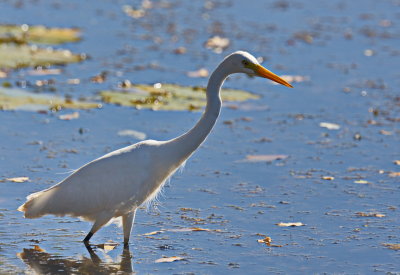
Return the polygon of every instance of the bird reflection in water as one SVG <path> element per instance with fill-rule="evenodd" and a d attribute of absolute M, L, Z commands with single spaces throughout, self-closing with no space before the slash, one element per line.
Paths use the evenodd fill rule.
<path fill-rule="evenodd" d="M 70 259 L 52 255 L 46 252 L 38 246 L 33 247 L 35 248 L 23 249 L 22 253 L 18 253 L 19 258 L 33 270 L 37 274 L 116 274 L 114 273 L 123 274 L 137 274 L 133 270 L 131 261 L 132 255 L 128 247 L 125 247 L 121 255 L 121 259 L 119 263 L 113 262 L 103 262 L 99 256 L 95 252 L 92 247 L 88 246 L 86 247 L 90 255 L 90 258 L 84 257 L 80 259 Z"/>

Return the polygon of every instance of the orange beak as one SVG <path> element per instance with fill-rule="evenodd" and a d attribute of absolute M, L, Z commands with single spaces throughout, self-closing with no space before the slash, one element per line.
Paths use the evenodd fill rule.
<path fill-rule="evenodd" d="M 268 70 L 262 66 L 255 63 L 254 70 L 257 76 L 258 76 L 269 79 L 273 81 L 288 87 L 293 88 L 293 86 L 289 83 L 277 75 Z"/>

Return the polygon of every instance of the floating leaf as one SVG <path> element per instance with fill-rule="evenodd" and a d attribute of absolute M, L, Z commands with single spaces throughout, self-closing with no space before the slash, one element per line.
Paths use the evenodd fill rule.
<path fill-rule="evenodd" d="M 97 247 L 102 249 L 106 252 L 110 251 L 114 249 L 120 244 L 117 243 L 109 242 L 107 243 L 94 245 Z"/>
<path fill-rule="evenodd" d="M 389 177 L 400 177 L 400 172 L 390 172 L 389 175 Z"/>
<path fill-rule="evenodd" d="M 379 131 L 380 134 L 385 135 L 392 135 L 393 133 L 393 132 L 385 130 L 383 130 L 383 129 Z"/>
<path fill-rule="evenodd" d="M 165 257 L 155 260 L 155 263 L 168 263 L 176 261 L 184 260 L 184 258 L 177 256 L 173 256 L 171 257 Z"/>
<path fill-rule="evenodd" d="M 159 234 L 165 232 L 161 230 L 162 231 L 155 231 L 143 234 L 145 236 L 149 236 Z"/>
<path fill-rule="evenodd" d="M 145 16 L 146 13 L 144 9 L 135 9 L 131 6 L 127 5 L 124 5 L 123 8 L 124 13 L 129 16 L 136 19 L 141 18 L 144 16 Z"/>
<path fill-rule="evenodd" d="M 184 54 L 188 51 L 187 50 L 185 47 L 181 46 L 182 47 L 179 47 L 173 50 L 175 51 L 172 51 L 176 54 Z"/>
<path fill-rule="evenodd" d="M 201 228 L 197 227 L 190 228 L 191 231 L 212 231 L 209 229 Z"/>
<path fill-rule="evenodd" d="M 222 53 L 222 51 L 226 49 L 230 44 L 230 40 L 228 38 L 224 38 L 219 36 L 214 36 L 206 41 L 205 43 L 205 47 L 208 49 L 212 49 L 215 53 Z"/>
<path fill-rule="evenodd" d="M 16 177 L 12 178 L 8 178 L 5 180 L 9 181 L 19 183 L 25 182 L 29 180 L 29 177 Z"/>
<path fill-rule="evenodd" d="M 133 130 L 128 129 L 126 130 L 122 130 L 118 132 L 118 135 L 121 136 L 129 136 L 139 140 L 143 140 L 147 137 L 145 133 Z"/>
<path fill-rule="evenodd" d="M 32 111 L 49 110 L 72 109 L 89 109 L 102 107 L 100 103 L 90 102 L 76 101 L 48 94 L 36 94 L 28 92 L 24 90 L 16 89 L 0 88 L 0 110 L 21 110 Z"/>
<path fill-rule="evenodd" d="M 306 226 L 303 223 L 299 222 L 291 222 L 287 223 L 282 222 L 275 224 L 281 227 L 293 227 Z"/>
<path fill-rule="evenodd" d="M 108 74 L 107 72 L 101 72 L 101 73 L 90 78 L 91 82 L 96 83 L 101 83 L 105 82 Z"/>
<path fill-rule="evenodd" d="M 396 165 L 400 165 L 400 160 L 395 160 L 392 162 Z"/>
<path fill-rule="evenodd" d="M 322 176 L 321 178 L 324 180 L 334 180 L 334 177 L 332 176 Z"/>
<path fill-rule="evenodd" d="M 310 81 L 310 77 L 309 76 L 293 75 L 281 75 L 279 76 L 288 82 L 291 83 L 297 83 Z M 275 85 L 280 85 L 279 83 L 272 81 L 270 82 Z"/>
<path fill-rule="evenodd" d="M 206 105 L 206 101 L 205 88 L 185 86 L 181 86 L 172 84 L 162 84 L 158 83 L 153 85 L 143 85 L 139 84 L 135 85 L 132 84 L 130 88 L 120 91 L 105 91 L 99 92 L 103 102 L 127 106 L 132 106 L 138 108 L 144 108 L 156 110 L 199 110 Z M 251 99 L 258 99 L 260 96 L 241 90 L 227 89 L 223 89 L 221 95 L 223 101 L 245 101 Z"/>
<path fill-rule="evenodd" d="M 75 63 L 83 61 L 86 57 L 84 55 L 74 54 L 68 50 L 58 50 L 51 48 L 40 48 L 36 46 L 23 45 L 5 44 L 0 44 L 0 68 L 10 69 L 14 69 L 28 67 L 42 66 L 46 67 L 52 65 L 62 65 L 70 63 Z"/>
<path fill-rule="evenodd" d="M 196 78 L 204 78 L 208 77 L 209 73 L 207 69 L 203 68 L 200 69 L 196 71 L 191 71 L 187 72 L 187 74 L 189 77 Z"/>
<path fill-rule="evenodd" d="M 272 241 L 272 239 L 271 238 L 266 236 L 264 239 L 258 239 L 257 242 L 259 243 L 263 243 L 270 247 L 282 247 L 282 245 L 276 245 L 271 243 Z"/>
<path fill-rule="evenodd" d="M 4 78 L 8 77 L 8 76 L 7 72 L 1 71 L 0 69 L 0 78 Z"/>
<path fill-rule="evenodd" d="M 338 130 L 340 129 L 340 125 L 334 123 L 322 122 L 318 125 L 321 127 L 326 128 L 330 130 Z"/>
<path fill-rule="evenodd" d="M 59 119 L 62 120 L 70 120 L 79 118 L 79 113 L 77 112 L 72 112 L 74 113 L 62 114 L 64 115 L 59 115 Z"/>
<path fill-rule="evenodd" d="M 288 156 L 286 155 L 247 155 L 245 159 L 240 161 L 241 162 L 271 162 L 277 160 L 282 160 L 288 158 Z"/>
<path fill-rule="evenodd" d="M 383 243 L 382 245 L 389 248 L 389 249 L 396 250 L 400 250 L 400 243 L 398 244 L 387 243 Z"/>
<path fill-rule="evenodd" d="M 359 217 L 377 217 L 382 218 L 380 217 L 384 217 L 387 215 L 383 214 L 374 212 L 365 213 L 367 212 L 358 212 L 355 214 Z"/>
<path fill-rule="evenodd" d="M 354 182 L 354 183 L 361 184 L 370 184 L 372 183 L 365 180 L 357 180 L 355 181 Z"/>
<path fill-rule="evenodd" d="M 364 55 L 368 57 L 375 55 L 375 51 L 371 49 L 367 49 L 365 50 L 364 51 Z"/>
<path fill-rule="evenodd" d="M 76 28 L 48 28 L 44 26 L 31 26 L 25 24 L 21 25 L 0 25 L 0 43 L 10 43 L 25 44 L 29 43 L 46 44 L 60 44 L 68 42 L 75 42 L 80 40 L 80 30 Z"/>
<path fill-rule="evenodd" d="M 151 232 L 143 234 L 143 236 L 150 236 L 155 235 L 166 232 L 194 232 L 198 231 L 215 232 L 222 232 L 222 230 L 218 229 L 211 229 L 196 227 L 191 227 L 189 228 L 168 229 L 165 229 Z"/>
<path fill-rule="evenodd" d="M 272 239 L 270 237 L 266 237 L 263 239 L 258 239 L 257 242 L 260 243 L 264 243 L 268 246 L 272 245 L 271 244 Z"/>
<path fill-rule="evenodd" d="M 170 229 L 164 231 L 175 232 L 194 232 L 198 231 L 215 232 L 222 232 L 222 230 L 218 229 L 211 229 L 196 227 L 191 227 L 189 228 Z"/>

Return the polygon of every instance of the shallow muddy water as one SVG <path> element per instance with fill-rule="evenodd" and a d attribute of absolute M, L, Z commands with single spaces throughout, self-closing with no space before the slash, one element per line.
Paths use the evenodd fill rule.
<path fill-rule="evenodd" d="M 50 27 L 76 27 L 81 29 L 82 41 L 61 46 L 76 53 L 86 53 L 89 58 L 82 62 L 61 67 L 62 73 L 54 75 L 30 75 L 29 68 L 9 72 L 0 81 L 10 83 L 14 87 L 25 80 L 31 83 L 24 90 L 99 101 L 98 91 L 116 88 L 124 79 L 136 83 L 171 83 L 203 87 L 208 79 L 188 77 L 186 72 L 204 68 L 211 72 L 224 56 L 242 48 L 263 59 L 263 64 L 280 75 L 298 76 L 293 89 L 273 85 L 264 79 L 253 79 L 243 75 L 232 76 L 224 87 L 242 89 L 261 95 L 261 99 L 237 103 L 226 103 L 213 132 L 180 172 L 174 175 L 153 207 L 138 210 L 129 250 L 112 244 L 123 242 L 122 229 L 113 224 L 100 230 L 92 239 L 94 244 L 112 243 L 104 248 L 96 247 L 88 251 L 81 242 L 92 225 L 74 218 L 49 216 L 29 221 L 16 210 L 29 194 L 46 188 L 60 181 L 72 170 L 110 151 L 138 141 L 137 136 L 117 134 L 124 130 L 135 130 L 152 139 L 163 140 L 177 136 L 190 128 L 199 118 L 201 112 L 140 110 L 107 104 L 98 109 L 80 110 L 78 119 L 62 120 L 58 115 L 71 114 L 76 110 L 63 110 L 59 112 L 0 111 L 0 274 L 10 274 L 30 272 L 60 274 L 78 273 L 199 274 L 245 274 L 341 274 L 400 273 L 400 220 L 399 216 L 400 178 L 399 124 L 400 120 L 399 64 L 400 12 L 398 1 L 196 1 L 127 1 L 65 2 L 39 1 L 0 1 L 0 23 L 43 25 Z M 216 35 L 230 39 L 230 45 L 222 51 L 204 48 L 206 41 Z M 169 263 L 156 263 L 159 258 L 175 256 L 182 259 Z M 36 80 L 52 79 L 54 83 L 48 86 L 35 86 Z M 104 82 L 90 80 L 103 72 L 106 76 Z M 126 13 L 130 10 L 144 10 L 134 18 Z M 17 182 L 8 179 L 27 176 L 29 181 Z M 300 222 L 302 226 L 278 226 L 278 224 Z M 257 240 L 272 238 L 270 246 Z M 79 84 L 73 86 L 68 79 L 80 79 Z"/>

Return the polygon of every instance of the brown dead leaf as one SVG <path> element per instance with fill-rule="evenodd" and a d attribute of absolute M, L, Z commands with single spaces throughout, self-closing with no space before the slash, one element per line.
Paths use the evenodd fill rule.
<path fill-rule="evenodd" d="M 191 231 L 212 231 L 209 229 L 201 228 L 197 227 L 190 228 Z"/>
<path fill-rule="evenodd" d="M 127 5 L 124 5 L 123 8 L 124 13 L 129 16 L 133 18 L 137 19 L 141 18 L 146 15 L 146 13 L 144 9 L 140 8 L 141 9 L 136 9 L 131 6 Z"/>
<path fill-rule="evenodd" d="M 228 38 L 224 38 L 219 36 L 214 36 L 206 41 L 205 43 L 205 47 L 208 49 L 212 49 L 215 53 L 220 53 L 228 47 L 230 43 L 230 41 Z"/>
<path fill-rule="evenodd" d="M 155 231 L 143 234 L 143 236 L 148 236 L 155 235 L 166 232 L 193 232 L 197 231 L 216 232 L 222 232 L 222 230 L 218 229 L 211 229 L 196 227 L 190 227 L 186 228 L 170 229 L 168 229 Z"/>
<path fill-rule="evenodd" d="M 209 73 L 207 69 L 203 68 L 198 69 L 200 70 L 195 71 L 191 71 L 187 72 L 187 76 L 194 78 L 204 78 L 208 77 Z"/>
<path fill-rule="evenodd" d="M 29 181 L 29 177 L 16 177 L 12 178 L 8 178 L 5 180 L 17 183 L 21 183 L 24 182 Z"/>
<path fill-rule="evenodd" d="M 324 180 L 333 180 L 336 179 L 332 176 L 322 176 L 321 178 Z"/>
<path fill-rule="evenodd" d="M 263 239 L 258 239 L 257 242 L 259 243 L 263 243 L 270 247 L 282 247 L 282 245 L 278 245 L 270 243 L 272 242 L 272 239 L 270 237 L 266 237 Z"/>
<path fill-rule="evenodd" d="M 189 228 L 172 229 L 168 230 L 165 231 L 176 232 L 182 232 L 199 231 L 216 232 L 222 232 L 222 230 L 218 229 L 211 229 L 196 227 L 191 227 Z"/>
<path fill-rule="evenodd" d="M 266 237 L 263 239 L 258 239 L 257 242 L 260 243 L 264 243 L 268 246 L 272 245 L 271 244 L 272 239 L 270 237 Z"/>
<path fill-rule="evenodd" d="M 384 214 L 373 212 L 368 212 L 370 213 L 364 212 L 358 212 L 355 214 L 359 217 L 376 217 L 381 218 L 387 216 Z"/>
<path fill-rule="evenodd" d="M 101 72 L 101 73 L 95 76 L 91 77 L 91 82 L 96 83 L 102 83 L 106 81 L 107 76 L 107 72 Z"/>
<path fill-rule="evenodd" d="M 385 135 L 390 135 L 394 134 L 390 131 L 384 130 L 383 129 L 379 131 L 380 134 Z"/>
<path fill-rule="evenodd" d="M 289 156 L 287 155 L 247 155 L 245 159 L 240 162 L 271 162 L 277 160 L 282 160 L 287 158 Z"/>
<path fill-rule="evenodd" d="M 184 260 L 184 258 L 177 256 L 173 256 L 171 257 L 165 257 L 155 260 L 155 263 L 168 263 L 176 261 Z"/>
<path fill-rule="evenodd" d="M 161 230 L 159 231 L 155 231 L 143 234 L 145 236 L 147 236 L 159 234 L 163 232 L 165 232 Z"/>
<path fill-rule="evenodd" d="M 382 245 L 389 248 L 389 249 L 396 250 L 400 250 L 400 243 L 398 244 L 387 243 L 383 243 Z"/>
<path fill-rule="evenodd" d="M 281 75 L 280 77 L 287 81 L 287 82 L 292 83 L 297 83 L 310 81 L 310 77 L 309 76 L 293 75 Z M 275 85 L 279 85 L 279 84 L 273 81 L 270 82 Z"/>
<path fill-rule="evenodd" d="M 389 177 L 400 177 L 400 172 L 390 172 L 389 175 Z"/>
<path fill-rule="evenodd" d="M 110 251 L 116 248 L 119 244 L 117 243 L 116 243 L 111 242 L 107 243 L 95 245 L 97 247 L 104 250 L 106 252 Z"/>
<path fill-rule="evenodd" d="M 395 160 L 393 161 L 395 165 L 400 165 L 400 160 Z"/>
<path fill-rule="evenodd" d="M 197 209 L 195 209 L 187 207 L 182 207 L 178 210 L 186 212 L 192 211 L 190 212 L 199 212 L 199 210 Z"/>
<path fill-rule="evenodd" d="M 70 120 L 79 118 L 79 113 L 77 112 L 72 112 L 74 113 L 62 114 L 64 115 L 59 115 L 59 119 L 62 120 Z"/>
<path fill-rule="evenodd" d="M 179 47 L 173 50 L 175 51 L 172 51 L 176 54 L 184 54 L 188 51 L 187 50 L 186 48 L 181 46 L 182 47 Z"/>
<path fill-rule="evenodd" d="M 282 222 L 275 224 L 281 227 L 295 227 L 304 226 L 306 225 L 300 222 L 291 222 L 287 223 Z"/>

